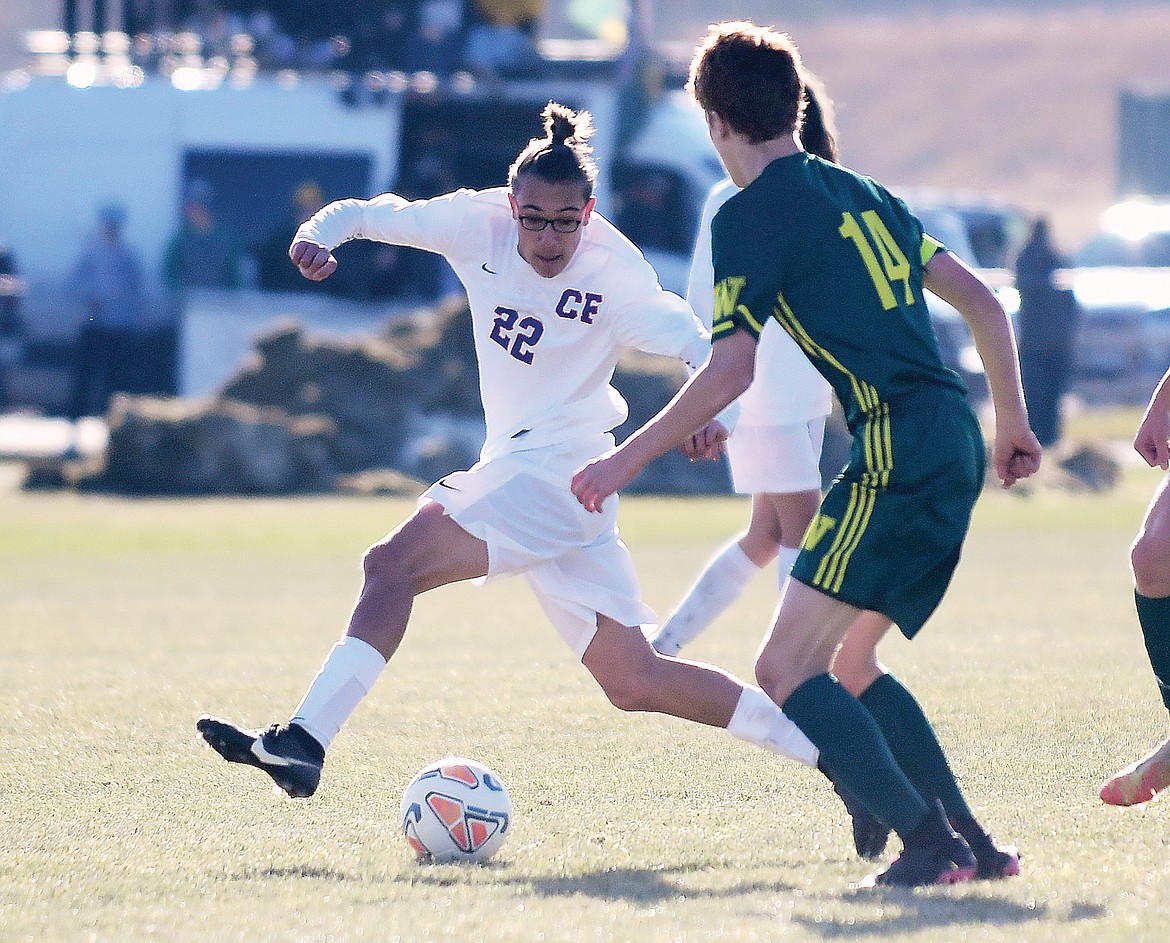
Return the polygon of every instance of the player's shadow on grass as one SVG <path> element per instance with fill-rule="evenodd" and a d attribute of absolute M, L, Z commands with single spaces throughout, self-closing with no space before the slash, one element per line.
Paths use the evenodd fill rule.
<path fill-rule="evenodd" d="M 340 882 L 362 879 L 350 874 L 326 867 L 302 865 L 280 867 L 250 868 L 233 875 L 230 879 L 249 882 L 264 879 L 281 879 L 285 878 Z"/>
<path fill-rule="evenodd" d="M 825 939 L 850 938 L 869 933 L 888 935 L 909 934 L 927 929 L 962 924 L 993 925 L 1022 925 L 1038 922 L 1050 928 L 1054 925 L 1102 917 L 1107 909 L 1101 905 L 1080 903 L 1063 915 L 1054 914 L 1048 906 L 1037 904 L 1030 905 L 994 896 L 975 896 L 938 889 L 886 889 L 856 889 L 845 896 L 846 900 L 861 903 L 888 903 L 894 906 L 869 919 L 858 919 L 853 913 L 846 919 L 816 919 L 794 914 L 792 922 Z"/>
<path fill-rule="evenodd" d="M 582 895 L 603 900 L 622 900 L 642 904 L 656 904 L 680 898 L 729 898 L 749 895 L 762 891 L 777 892 L 792 891 L 795 887 L 771 880 L 756 882 L 737 881 L 726 886 L 703 887 L 694 885 L 695 875 L 710 872 L 709 863 L 688 866 L 682 865 L 665 868 L 610 868 L 573 876 L 539 877 L 508 877 L 504 868 L 492 878 L 493 883 L 512 885 L 528 889 L 541 897 L 570 897 Z M 412 883 L 450 884 L 456 878 L 446 868 L 431 875 L 424 873 L 412 879 Z M 678 879 L 688 879 L 682 884 Z"/>

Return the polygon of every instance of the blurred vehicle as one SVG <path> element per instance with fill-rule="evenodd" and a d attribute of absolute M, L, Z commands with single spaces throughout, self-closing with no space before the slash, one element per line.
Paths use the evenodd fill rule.
<path fill-rule="evenodd" d="M 1139 396 L 1170 362 L 1170 203 L 1137 198 L 1112 205 L 1102 215 L 1099 230 L 1088 238 L 1074 256 L 1074 268 L 1065 274 L 1066 285 L 1072 288 L 1082 313 L 1077 346 L 1077 375 L 1080 380 L 1133 387 L 1132 395 Z"/>
<path fill-rule="evenodd" d="M 903 199 L 923 224 L 924 230 L 945 245 L 948 249 L 978 272 L 992 288 L 1010 314 L 1018 310 L 1018 296 L 1014 288 L 1010 265 L 1026 233 L 1028 222 L 1026 213 L 1022 209 L 994 198 L 969 192 L 927 188 L 896 188 L 892 191 Z M 926 298 L 944 362 L 963 377 L 976 401 L 984 399 L 988 392 L 983 366 L 967 324 L 956 309 L 927 291 Z"/>
<path fill-rule="evenodd" d="M 1099 231 L 1090 237 L 1076 254 L 1076 266 L 1085 268 L 1123 267 L 1170 268 L 1170 202 L 1157 202 L 1141 199 L 1132 199 L 1111 206 L 1102 214 Z"/>
<path fill-rule="evenodd" d="M 1030 214 L 1020 207 L 990 195 L 970 191 L 920 187 L 894 190 L 919 214 L 944 212 L 957 218 L 966 234 L 966 253 L 957 253 L 969 264 L 982 271 L 1010 270 L 1014 259 L 1025 241 L 1030 223 Z"/>

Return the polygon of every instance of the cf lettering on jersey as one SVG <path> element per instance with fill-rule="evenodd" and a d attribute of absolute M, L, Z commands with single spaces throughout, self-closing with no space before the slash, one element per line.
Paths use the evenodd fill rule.
<path fill-rule="evenodd" d="M 739 296 L 746 282 L 746 277 L 739 276 L 725 278 L 714 286 L 715 301 L 714 312 L 714 321 L 717 322 L 731 318 L 737 308 Z"/>
<path fill-rule="evenodd" d="M 830 532 L 837 524 L 836 519 L 819 513 L 809 526 L 802 543 L 802 549 L 813 550 L 826 534 Z"/>
<path fill-rule="evenodd" d="M 559 317 L 567 319 L 579 319 L 583 324 L 593 324 L 593 318 L 599 311 L 600 304 L 603 300 L 603 295 L 590 292 L 582 292 L 576 289 L 570 288 L 564 291 L 555 310 Z"/>

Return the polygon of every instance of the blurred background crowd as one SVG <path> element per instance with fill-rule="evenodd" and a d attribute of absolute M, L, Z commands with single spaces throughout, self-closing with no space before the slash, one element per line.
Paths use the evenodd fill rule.
<path fill-rule="evenodd" d="M 73 417 L 102 414 L 112 392 L 205 393 L 208 384 L 183 367 L 201 358 L 224 375 L 241 352 L 226 342 L 235 321 L 251 329 L 279 313 L 311 318 L 312 304 L 329 298 L 328 320 L 369 326 L 391 306 L 435 305 L 462 293 L 446 262 L 425 252 L 364 242 L 343 246 L 338 274 L 321 285 L 305 282 L 286 259 L 296 227 L 330 200 L 390 190 L 423 199 L 463 186 L 498 186 L 515 151 L 538 129 L 535 115 L 550 97 L 595 111 L 602 176 L 600 207 L 649 257 L 667 287 L 681 290 L 703 196 L 722 172 L 682 88 L 689 51 L 707 21 L 732 16 L 791 19 L 809 64 L 820 72 L 836 102 L 845 163 L 892 183 L 935 234 L 992 280 L 1017 321 L 1033 417 L 1046 444 L 1059 440 L 1063 397 L 1139 399 L 1170 356 L 1170 79 L 1158 84 L 1157 30 L 1170 27 L 1170 4 L 1132 0 L 1076 6 L 1059 0 L 971 3 L 970 21 L 942 0 L 784 4 L 699 0 L 363 0 L 331 5 L 294 0 L 38 0 L 0 13 L 0 242 L 0 406 Z M 1054 74 L 1045 44 L 1079 35 L 1090 45 L 1107 22 L 1134 23 L 1138 38 L 1117 64 L 1104 52 L 1080 59 L 1083 87 Z M 1048 116 L 1098 110 L 1108 101 L 1108 118 L 1083 122 L 1096 134 L 1108 133 L 1114 153 L 1059 154 Z M 961 322 L 942 304 L 931 310 L 944 355 L 981 396 L 979 366 Z M 954 37 L 964 32 L 978 80 L 959 72 Z M 890 34 L 889 75 L 863 44 Z M 22 26 L 20 61 L 13 55 L 5 27 Z M 915 135 L 889 132 L 903 114 L 914 115 Z M 1106 173 L 1070 170 L 1065 160 L 1109 168 Z M 995 136 L 982 123 L 988 113 L 1003 126 Z M 993 136 L 994 153 L 972 146 Z M 1034 141 L 1030 126 L 1050 129 Z"/>

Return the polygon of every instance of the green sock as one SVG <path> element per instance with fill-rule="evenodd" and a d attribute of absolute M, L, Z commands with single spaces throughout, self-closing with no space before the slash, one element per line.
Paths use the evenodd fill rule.
<path fill-rule="evenodd" d="M 899 766 L 920 794 L 929 801 L 938 798 L 949 818 L 972 817 L 971 811 L 960 790 L 933 728 L 913 695 L 892 675 L 883 673 L 858 699 L 875 720 Z"/>
<path fill-rule="evenodd" d="M 829 674 L 820 674 L 806 681 L 791 694 L 782 706 L 785 713 L 819 749 L 826 766 L 879 818 L 905 839 L 924 821 L 928 811 L 927 805 L 898 765 L 872 716 Z"/>
<path fill-rule="evenodd" d="M 1148 656 L 1165 706 L 1170 710 L 1170 598 L 1150 598 L 1135 592 L 1135 602 Z"/>

